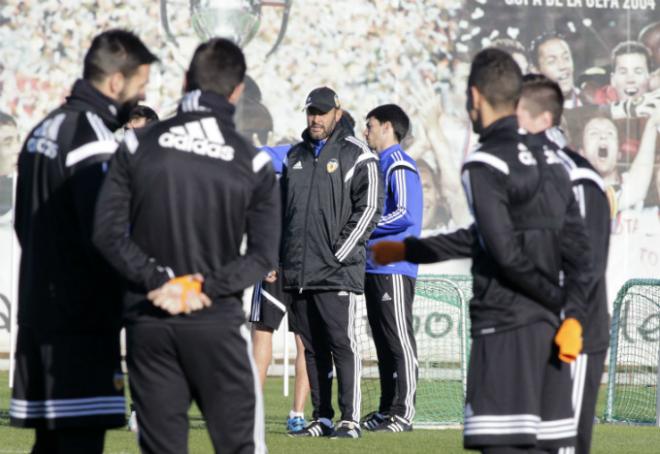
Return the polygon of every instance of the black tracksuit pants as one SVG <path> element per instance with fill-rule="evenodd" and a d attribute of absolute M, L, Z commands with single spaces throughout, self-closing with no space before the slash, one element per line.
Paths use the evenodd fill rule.
<path fill-rule="evenodd" d="M 188 454 L 188 412 L 192 399 L 196 402 L 202 413 L 216 453 L 265 453 L 264 415 L 261 390 L 252 357 L 252 348 L 249 331 L 243 321 L 219 322 L 215 320 L 211 322 L 174 323 L 156 322 L 137 323 L 127 326 L 127 354 L 130 386 L 138 421 L 140 449 L 143 453 L 172 454 Z"/>
<path fill-rule="evenodd" d="M 601 382 L 606 356 L 606 351 L 592 353 L 582 353 L 572 365 L 572 369 L 574 382 L 573 397 L 573 402 L 578 422 L 578 432 L 575 454 L 589 454 L 591 445 L 593 426 L 596 408 L 597 398 Z"/>
<path fill-rule="evenodd" d="M 339 405 L 342 420 L 359 422 L 360 414 L 361 392 L 360 388 L 361 366 L 355 330 L 356 320 L 356 295 L 346 291 L 305 291 L 301 293 L 292 293 L 292 306 L 296 319 L 296 325 L 305 347 L 305 356 L 311 391 L 314 419 L 323 418 L 333 419 L 332 395 L 333 361 L 336 368 L 338 377 Z"/>
<path fill-rule="evenodd" d="M 383 414 L 398 415 L 411 422 L 415 414 L 415 402 L 418 367 L 416 343 L 413 330 L 412 306 L 414 297 L 415 279 L 401 274 L 366 274 L 365 283 L 365 295 L 367 307 L 367 313 L 377 354 L 381 389 L 380 405 L 378 411 Z"/>

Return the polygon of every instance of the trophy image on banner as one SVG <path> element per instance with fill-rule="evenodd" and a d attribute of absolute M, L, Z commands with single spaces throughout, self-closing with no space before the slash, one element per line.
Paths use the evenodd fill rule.
<path fill-rule="evenodd" d="M 161 22 L 168 44 L 174 47 L 174 56 L 181 68 L 186 68 L 193 51 L 198 44 L 213 37 L 222 37 L 230 39 L 240 46 L 245 47 L 255 36 L 259 30 L 263 7 L 275 7 L 282 8 L 281 18 L 278 35 L 270 50 L 266 53 L 265 58 L 270 57 L 277 49 L 285 36 L 292 0 L 275 0 L 271 1 L 253 0 L 161 0 L 160 5 Z"/>
<path fill-rule="evenodd" d="M 195 49 L 199 43 L 214 37 L 228 38 L 243 48 L 256 36 L 260 29 L 263 7 L 281 8 L 281 18 L 273 43 L 268 42 L 262 58 L 267 59 L 275 53 L 285 36 L 289 15 L 293 0 L 275 0 L 271 1 L 253 0 L 161 0 L 160 5 L 161 24 L 171 55 L 179 67 L 185 71 Z M 269 132 L 272 128 L 272 118 L 266 106 L 261 103 L 261 92 L 256 82 L 247 74 L 245 82 L 245 90 L 237 107 L 235 118 L 237 129 L 249 140 L 256 138 L 260 144 L 265 144 Z"/>

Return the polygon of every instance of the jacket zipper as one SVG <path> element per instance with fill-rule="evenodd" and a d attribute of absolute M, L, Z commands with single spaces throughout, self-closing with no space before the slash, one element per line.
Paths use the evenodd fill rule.
<path fill-rule="evenodd" d="M 302 294 L 303 290 L 304 280 L 304 274 L 305 266 L 306 254 L 307 232 L 303 239 L 303 257 L 301 266 L 300 279 L 300 285 L 299 294 Z M 304 221 L 304 225 L 307 226 L 312 191 L 311 184 L 308 193 L 307 202 Z M 314 156 L 312 175 L 310 181 L 312 184 L 314 181 L 315 173 L 317 165 L 318 160 L 318 156 Z M 311 151 L 314 153 L 314 150 Z"/>

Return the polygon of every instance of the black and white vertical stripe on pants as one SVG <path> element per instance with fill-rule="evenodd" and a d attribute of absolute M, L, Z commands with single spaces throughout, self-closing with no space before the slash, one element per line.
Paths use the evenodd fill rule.
<path fill-rule="evenodd" d="M 377 353 L 381 388 L 379 412 L 383 414 L 398 415 L 409 421 L 413 420 L 415 413 L 415 402 L 418 367 L 416 343 L 414 336 L 412 307 L 414 297 L 415 279 L 401 274 L 365 274 L 365 294 L 368 317 Z"/>
<path fill-rule="evenodd" d="M 188 411 L 192 399 L 196 402 L 202 413 L 216 453 L 266 454 L 263 404 L 261 390 L 252 356 L 250 335 L 242 317 L 204 323 L 198 322 L 188 323 L 146 322 L 129 325 L 127 329 L 127 342 L 129 381 L 140 430 L 138 440 L 142 453 L 173 454 L 188 454 Z"/>
<path fill-rule="evenodd" d="M 338 375 L 339 404 L 342 420 L 359 422 L 361 399 L 360 381 L 361 375 L 361 364 L 355 331 L 356 319 L 356 295 L 346 291 L 305 291 L 292 294 L 292 308 L 295 315 L 297 328 L 304 344 L 307 369 L 310 384 L 314 419 L 323 418 L 333 419 L 334 415 L 332 400 L 333 361 Z"/>
<path fill-rule="evenodd" d="M 572 396 L 578 433 L 576 446 L 573 453 L 569 452 L 567 454 L 588 454 L 590 450 L 597 398 L 601 382 L 606 356 L 606 351 L 580 354 L 574 363 L 571 364 L 571 370 L 573 378 L 573 391 Z"/>

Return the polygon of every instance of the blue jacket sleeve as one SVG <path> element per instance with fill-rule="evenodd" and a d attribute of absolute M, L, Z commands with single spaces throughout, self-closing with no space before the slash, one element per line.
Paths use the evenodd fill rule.
<path fill-rule="evenodd" d="M 418 174 L 405 167 L 400 167 L 391 172 L 388 183 L 389 192 L 393 194 L 396 208 L 392 211 L 383 215 L 379 221 L 372 235 L 373 238 L 404 232 L 409 227 L 422 217 L 423 204 L 421 183 Z"/>

